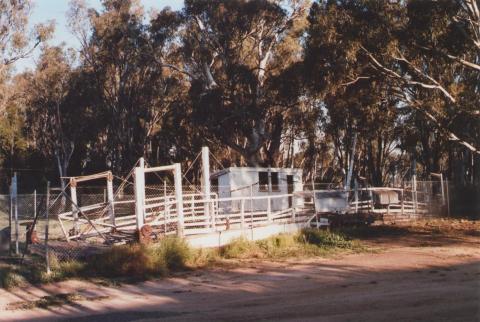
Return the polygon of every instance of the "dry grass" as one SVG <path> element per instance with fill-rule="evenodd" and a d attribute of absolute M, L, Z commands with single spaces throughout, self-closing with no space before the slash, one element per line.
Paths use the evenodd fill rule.
<path fill-rule="evenodd" d="M 273 259 L 272 260 L 290 257 L 321 256 L 332 254 L 343 250 L 360 251 L 364 248 L 358 243 L 340 234 L 333 232 L 314 229 L 305 229 L 297 234 L 281 234 L 257 241 L 250 241 L 240 238 L 223 247 L 219 251 L 219 258 L 234 259 L 260 258 Z"/>
<path fill-rule="evenodd" d="M 165 276 L 174 272 L 205 267 L 215 265 L 224 265 L 228 260 L 247 259 L 277 259 L 290 257 L 327 255 L 336 252 L 341 249 L 360 250 L 359 245 L 339 234 L 311 229 L 307 229 L 297 234 L 282 234 L 258 241 L 250 241 L 240 238 L 221 248 L 215 249 L 193 249 L 189 247 L 186 241 L 178 238 L 165 238 L 160 243 L 148 246 L 138 244 L 115 246 L 101 254 L 91 256 L 87 261 L 57 261 L 55 257 L 51 257 L 52 274 L 46 275 L 43 260 L 27 262 L 22 265 L 12 264 L 0 268 L 0 286 L 6 288 L 11 288 L 28 284 L 44 283 L 72 278 L 102 279 L 106 281 L 119 280 L 127 282 Z"/>

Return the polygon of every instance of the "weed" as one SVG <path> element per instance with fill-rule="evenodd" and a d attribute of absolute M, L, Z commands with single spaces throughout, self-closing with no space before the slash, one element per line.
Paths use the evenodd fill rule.
<path fill-rule="evenodd" d="M 257 243 L 248 240 L 244 238 L 237 238 L 226 245 L 220 248 L 220 256 L 227 259 L 232 259 L 259 258 L 263 257 L 263 253 Z"/>
<path fill-rule="evenodd" d="M 172 271 L 185 269 L 187 265 L 186 265 L 191 256 L 191 250 L 189 246 L 185 240 L 177 238 L 172 237 L 170 238 L 166 238 L 157 245 L 150 248 L 150 254 L 158 263 L 163 262 L 168 270 L 172 270 Z"/>
<path fill-rule="evenodd" d="M 338 248 L 351 249 L 355 247 L 354 243 L 342 234 L 340 233 L 331 232 L 326 230 L 321 230 L 309 228 L 302 230 L 301 234 L 306 242 L 315 245 L 319 247 L 328 248 Z"/>
<path fill-rule="evenodd" d="M 115 246 L 105 252 L 96 255 L 87 263 L 86 270 L 87 274 L 94 276 L 117 277 L 146 278 L 151 275 L 158 274 L 163 274 L 165 270 L 165 263 L 158 258 L 150 255 L 146 246 L 135 244 L 133 245 L 127 245 Z"/>
<path fill-rule="evenodd" d="M 27 281 L 26 280 L 22 275 L 17 272 L 16 267 L 6 267 L 0 269 L 0 285 L 2 288 L 9 289 L 16 287 L 19 287 L 25 285 Z"/>

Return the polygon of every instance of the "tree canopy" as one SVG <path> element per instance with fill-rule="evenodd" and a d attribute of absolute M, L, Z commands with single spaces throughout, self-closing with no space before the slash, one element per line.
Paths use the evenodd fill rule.
<path fill-rule="evenodd" d="M 182 10 L 162 9 L 147 16 L 138 0 L 102 0 L 102 10 L 89 9 L 83 0 L 72 1 L 68 16 L 70 29 L 82 46 L 78 51 L 62 46 L 50 46 L 47 40 L 52 30 L 51 23 L 37 26 L 31 33 L 26 33 L 30 1 L 0 0 L 0 149 L 3 168 L 39 169 L 51 179 L 94 172 L 110 169 L 119 174 L 126 174 L 140 156 L 152 164 L 179 162 L 190 164 L 203 145 L 208 145 L 223 165 L 303 167 L 305 179 L 320 182 L 343 182 L 352 163 L 355 176 L 372 185 L 385 185 L 412 175 L 412 164 L 417 164 L 415 170 L 427 180 L 431 173 L 441 172 L 461 184 L 480 185 L 480 13 L 478 0 L 418 0 L 396 1 L 351 0 L 186 0 Z M 16 61 L 29 55 L 36 46 L 42 50 L 34 70 L 15 75 L 11 71 Z"/>

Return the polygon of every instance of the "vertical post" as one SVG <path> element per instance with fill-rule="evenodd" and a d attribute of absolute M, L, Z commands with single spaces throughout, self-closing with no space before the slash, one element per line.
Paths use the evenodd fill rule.
<path fill-rule="evenodd" d="M 15 171 L 12 181 L 12 198 L 13 212 L 15 224 L 15 254 L 18 255 L 19 253 L 19 232 L 18 211 L 18 195 L 17 178 L 17 174 Z"/>
<path fill-rule="evenodd" d="M 72 204 L 71 207 L 72 211 L 72 215 L 74 219 L 74 224 L 73 228 L 74 234 L 75 236 L 77 233 L 79 228 L 78 225 L 78 211 L 76 207 L 76 205 L 78 205 L 77 195 L 77 191 L 76 190 L 77 184 L 74 178 L 70 178 L 70 187 Z"/>
<path fill-rule="evenodd" d="M 12 230 L 13 214 L 13 209 L 14 205 L 13 200 L 13 178 L 12 176 L 12 181 L 9 188 L 10 195 L 9 193 L 9 198 L 10 204 L 9 202 L 10 207 L 9 218 L 9 230 L 10 228 L 9 235 L 9 256 L 13 255 L 12 254 L 12 234 L 13 228 Z"/>
<path fill-rule="evenodd" d="M 190 206 L 191 214 L 194 219 L 195 216 L 195 206 L 194 208 L 195 204 L 194 195 L 192 194 L 190 202 Z"/>
<path fill-rule="evenodd" d="M 164 232 L 166 236 L 167 230 L 167 220 L 169 220 L 169 216 L 167 216 L 167 187 L 165 179 L 163 182 L 164 182 Z"/>
<path fill-rule="evenodd" d="M 268 222 L 272 222 L 271 205 L 271 198 L 269 195 L 267 198 L 267 218 Z"/>
<path fill-rule="evenodd" d="M 134 173 L 134 177 L 135 187 L 134 191 L 135 195 L 135 209 L 136 221 L 137 229 L 140 230 L 144 224 L 145 200 L 145 173 L 143 167 L 136 167 Z"/>
<path fill-rule="evenodd" d="M 142 156 L 139 160 L 139 167 L 141 168 L 145 168 L 145 161 L 143 157 Z"/>
<path fill-rule="evenodd" d="M 370 204 L 371 208 L 371 210 L 373 213 L 375 209 L 374 204 L 373 192 L 372 190 L 367 188 L 369 192 L 369 194 L 371 205 Z"/>
<path fill-rule="evenodd" d="M 107 176 L 107 192 L 108 210 L 108 214 L 110 219 L 110 223 L 113 225 L 112 230 L 115 226 L 115 222 L 114 205 L 113 181 L 113 176 L 111 172 L 109 172 Z"/>
<path fill-rule="evenodd" d="M 417 212 L 417 187 L 416 174 L 414 174 L 412 178 L 412 192 L 414 207 L 414 214 L 418 213 Z"/>
<path fill-rule="evenodd" d="M 242 233 L 245 227 L 245 223 L 244 212 L 245 199 L 241 199 L 240 209 L 241 225 Z"/>
<path fill-rule="evenodd" d="M 296 221 L 296 208 L 295 204 L 296 205 L 295 195 L 296 194 L 292 193 L 292 220 L 294 224 Z"/>
<path fill-rule="evenodd" d="M 403 217 L 404 214 L 404 190 L 402 186 L 401 193 L 401 213 Z"/>
<path fill-rule="evenodd" d="M 34 207 L 34 218 L 36 218 L 37 214 L 37 197 L 36 188 L 33 193 L 33 197 L 34 201 L 33 203 Z"/>
<path fill-rule="evenodd" d="M 417 212 L 417 194 L 416 190 L 417 186 L 416 177 L 416 161 L 415 150 L 412 162 L 412 195 L 413 209 L 413 213 L 416 214 Z"/>
<path fill-rule="evenodd" d="M 267 203 L 267 217 L 269 223 L 271 220 L 271 200 L 270 195 L 273 189 L 272 189 L 271 170 L 269 166 L 268 171 L 268 189 L 267 196 L 268 194 Z"/>
<path fill-rule="evenodd" d="M 210 168 L 209 159 L 209 147 L 203 147 L 201 152 L 202 156 L 202 185 L 203 199 L 205 200 L 204 205 L 204 214 L 206 219 L 211 223 L 210 226 L 213 230 L 215 227 L 215 223 L 213 219 L 213 213 L 211 217 L 210 211 L 212 207 L 210 206 L 211 200 L 210 201 L 211 195 Z"/>
<path fill-rule="evenodd" d="M 178 225 L 177 226 L 177 232 L 178 236 L 183 237 L 184 235 L 184 222 L 183 203 L 182 180 L 181 167 L 180 163 L 175 163 L 175 174 L 174 172 L 175 191 L 176 205 Z"/>
<path fill-rule="evenodd" d="M 355 177 L 354 184 L 354 190 L 355 206 L 355 213 L 358 213 L 358 182 L 356 178 Z"/>
<path fill-rule="evenodd" d="M 47 274 L 51 274 L 49 255 L 48 238 L 49 240 L 49 217 L 50 197 L 50 183 L 51 182 L 47 181 L 46 199 L 46 203 L 45 222 L 46 220 L 45 227 L 45 250 L 46 268 Z"/>
<path fill-rule="evenodd" d="M 444 174 L 440 173 L 440 178 L 441 188 L 442 202 L 442 206 L 446 205 L 445 197 L 444 184 L 443 179 L 443 175 Z"/>
<path fill-rule="evenodd" d="M 449 192 L 448 179 L 445 180 L 446 188 L 445 186 L 446 190 L 446 195 L 447 211 L 447 216 L 450 217 L 450 203 Z"/>
<path fill-rule="evenodd" d="M 250 211 L 251 222 L 250 224 L 252 229 L 253 227 L 253 208 L 254 210 L 253 203 L 253 185 L 254 184 L 250 185 Z"/>

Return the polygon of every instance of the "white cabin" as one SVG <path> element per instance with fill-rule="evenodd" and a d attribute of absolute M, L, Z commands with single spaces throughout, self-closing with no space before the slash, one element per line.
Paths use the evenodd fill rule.
<path fill-rule="evenodd" d="M 283 195 L 291 194 L 303 190 L 302 175 L 302 170 L 294 168 L 271 168 L 249 167 L 232 167 L 213 173 L 210 177 L 213 190 L 218 186 L 218 198 L 243 197 L 247 197 L 244 206 L 245 211 L 249 211 L 253 208 L 254 211 L 263 211 L 267 210 L 267 199 L 255 199 L 249 200 L 248 197 Z M 284 198 L 271 198 L 271 210 L 275 211 L 287 209 L 292 207 L 294 202 L 296 206 L 303 206 L 303 199 L 295 198 L 285 196 Z M 220 202 L 219 207 L 227 210 L 238 211 L 240 207 L 240 201 Z"/>

